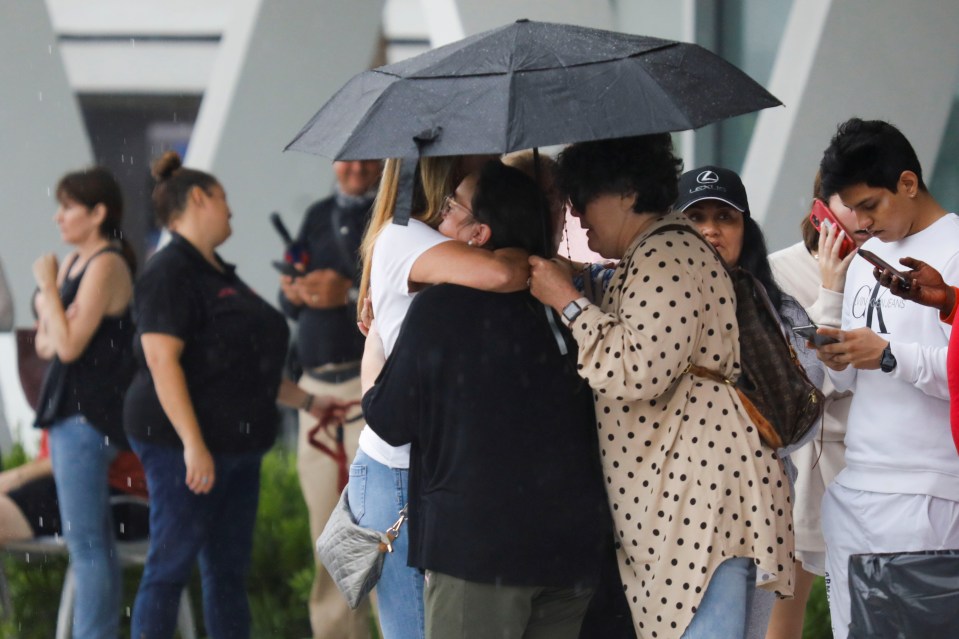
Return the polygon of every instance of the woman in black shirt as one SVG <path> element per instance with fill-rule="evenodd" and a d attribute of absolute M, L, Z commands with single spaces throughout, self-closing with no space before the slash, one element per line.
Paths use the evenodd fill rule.
<path fill-rule="evenodd" d="M 526 290 L 502 295 L 453 285 L 436 285 L 416 295 L 393 350 L 374 386 L 364 396 L 363 407 L 369 426 L 389 445 L 411 444 L 408 535 L 409 565 L 426 571 L 424 592 L 426 637 L 466 638 L 483 627 L 485 636 L 575 638 L 598 578 L 604 543 L 611 531 L 596 441 L 591 390 L 577 375 L 570 334 L 554 335 L 543 309 Z M 521 172 L 494 161 L 461 182 L 444 214 L 443 231 L 475 234 L 474 250 L 521 248 L 531 254 L 545 254 L 547 203 L 535 183 Z M 556 339 L 562 339 L 567 353 L 562 355 Z"/>
<path fill-rule="evenodd" d="M 158 181 L 153 196 L 158 218 L 173 233 L 173 240 L 150 260 L 136 286 L 134 317 L 138 325 L 134 347 L 139 366 L 125 401 L 124 423 L 132 445 L 144 464 L 151 498 L 151 545 L 133 611 L 131 636 L 155 638 L 173 637 L 180 594 L 190 576 L 195 559 L 199 558 L 203 582 L 204 615 L 210 637 L 249 637 L 250 614 L 245 590 L 259 490 L 259 472 L 262 456 L 275 440 L 277 426 L 276 401 L 310 412 L 319 418 L 327 411 L 342 412 L 343 407 L 330 398 L 312 397 L 281 375 L 289 332 L 283 316 L 252 291 L 214 251 L 229 237 L 231 215 L 222 185 L 210 174 L 182 167 L 178 154 L 169 151 L 153 167 Z"/>
<path fill-rule="evenodd" d="M 73 637 L 117 637 L 120 600 L 120 576 L 109 507 L 108 468 L 121 449 L 127 448 L 122 426 L 123 395 L 132 372 L 130 303 L 132 292 L 133 253 L 121 238 L 122 196 L 118 184 L 108 170 L 97 167 L 64 175 L 56 190 L 59 206 L 55 219 L 63 240 L 76 249 L 60 266 L 54 254 L 43 255 L 32 265 L 38 288 L 35 305 L 38 315 L 36 350 L 41 357 L 52 360 L 46 374 L 38 403 L 36 426 L 49 428 L 52 464 L 66 540 L 77 584 L 73 623 Z"/>

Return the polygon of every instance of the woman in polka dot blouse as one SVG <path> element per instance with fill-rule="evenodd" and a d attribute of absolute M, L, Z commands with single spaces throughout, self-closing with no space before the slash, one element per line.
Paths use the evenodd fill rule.
<path fill-rule="evenodd" d="M 677 198 L 678 161 L 673 154 L 670 136 L 663 134 L 571 145 L 559 157 L 559 182 L 587 233 L 589 247 L 604 257 L 621 260 L 599 305 L 580 297 L 562 266 L 531 256 L 531 293 L 563 315 L 577 342 L 579 372 L 593 387 L 603 468 L 617 539 L 620 574 L 639 638 L 744 637 L 754 585 L 788 596 L 792 594 L 793 539 L 789 490 L 781 461 L 763 445 L 732 388 L 688 373 L 691 363 L 735 379 L 739 373 L 739 343 L 732 284 L 719 259 L 708 249 L 683 214 L 670 211 Z M 661 226 L 686 226 L 656 232 Z"/>

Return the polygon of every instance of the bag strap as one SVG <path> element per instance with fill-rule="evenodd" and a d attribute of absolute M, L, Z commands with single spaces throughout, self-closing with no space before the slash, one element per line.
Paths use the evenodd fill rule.
<path fill-rule="evenodd" d="M 718 372 L 690 363 L 684 373 L 689 373 L 695 376 L 702 377 L 718 383 L 723 383 L 734 388 L 748 416 L 757 429 L 763 443 L 775 450 L 783 447 L 782 439 L 768 420 L 756 407 L 744 392 L 733 382 L 725 378 Z"/>
<path fill-rule="evenodd" d="M 673 231 L 684 231 L 689 232 L 702 241 L 713 253 L 724 267 L 728 268 L 720 255 L 713 245 L 708 242 L 697 229 L 691 226 L 675 223 L 661 226 L 655 229 L 647 235 L 644 241 L 650 237 L 666 232 Z"/>
<path fill-rule="evenodd" d="M 591 301 L 595 300 L 594 294 L 595 294 L 591 268 L 591 264 L 586 264 L 581 271 L 581 275 L 583 280 L 583 292 L 585 297 Z"/>
<path fill-rule="evenodd" d="M 400 529 L 405 522 L 408 516 L 408 504 L 407 502 L 399 512 L 399 517 L 395 523 L 385 532 L 388 542 L 380 542 L 379 547 L 379 551 L 383 553 L 393 553 L 392 543 L 400 536 Z"/>

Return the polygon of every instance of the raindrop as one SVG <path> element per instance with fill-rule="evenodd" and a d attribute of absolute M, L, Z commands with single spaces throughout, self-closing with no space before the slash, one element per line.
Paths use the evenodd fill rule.
<path fill-rule="evenodd" d="M 131 609 L 128 605 L 125 609 L 127 618 L 130 618 L 131 614 Z"/>
<path fill-rule="evenodd" d="M 48 45 L 48 54 L 52 55 L 52 45 Z"/>
<path fill-rule="evenodd" d="M 43 94 L 41 90 L 39 93 L 38 91 L 38 97 L 39 101 L 43 102 Z"/>
<path fill-rule="evenodd" d="M 130 41 L 131 47 L 134 47 L 135 49 L 135 38 L 131 38 Z"/>

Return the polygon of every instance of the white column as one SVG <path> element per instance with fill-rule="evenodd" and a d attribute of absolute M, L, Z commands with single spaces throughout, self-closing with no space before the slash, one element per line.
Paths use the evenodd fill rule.
<path fill-rule="evenodd" d="M 331 162 L 326 158 L 282 150 L 321 105 L 353 75 L 369 68 L 379 38 L 383 0 L 351 0 L 348 4 L 337 0 L 236 0 L 233 18 L 223 35 L 220 53 L 202 104 L 185 164 L 210 171 L 225 185 L 233 215 L 234 234 L 222 250 L 227 260 L 238 262 L 240 275 L 268 300 L 275 301 L 279 278 L 268 262 L 281 256 L 282 246 L 268 222 L 269 212 L 278 210 L 294 233 L 308 204 L 330 193 L 332 181 Z"/>
<path fill-rule="evenodd" d="M 915 147 L 926 176 L 931 177 L 955 92 L 959 66 L 959 4 L 954 0 L 928 0 L 920 6 L 895 0 L 804 0 L 794 3 L 768 88 L 786 107 L 767 109 L 760 115 L 742 171 L 754 216 L 763 224 L 771 251 L 798 241 L 801 216 L 809 209 L 812 185 L 823 152 L 838 124 L 853 116 L 887 120 L 900 128 Z"/>
<path fill-rule="evenodd" d="M 0 40 L 3 44 L 0 66 L 0 218 L 0 256 L 14 300 L 17 326 L 31 326 L 33 321 L 29 306 L 35 285 L 31 269 L 32 263 L 43 252 L 56 252 L 62 256 L 65 250 L 52 219 L 56 209 L 54 189 L 63 173 L 90 165 L 92 154 L 77 103 L 68 83 L 45 3 L 32 0 L 4 1 L 0 7 Z M 32 413 L 22 396 L 17 369 L 15 345 L 11 335 L 3 333 L 0 337 L 0 383 L 3 399 L 1 404 L 7 417 L 0 415 L 0 448 L 8 453 L 11 440 L 7 423 L 17 439 L 26 436 L 28 449 L 32 450 Z"/>
<path fill-rule="evenodd" d="M 3 230 L 0 234 L 0 254 L 15 300 L 17 325 L 32 325 L 29 302 L 34 286 L 31 263 L 42 252 L 65 252 L 52 219 L 56 209 L 54 189 L 59 178 L 65 173 L 91 164 L 92 154 L 77 102 L 68 84 L 56 38 L 44 2 L 16 0 L 4 3 L 0 11 L 0 39 L 3 43 L 3 53 L 0 58 L 0 199 Z"/>

